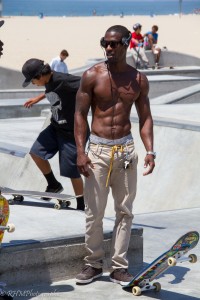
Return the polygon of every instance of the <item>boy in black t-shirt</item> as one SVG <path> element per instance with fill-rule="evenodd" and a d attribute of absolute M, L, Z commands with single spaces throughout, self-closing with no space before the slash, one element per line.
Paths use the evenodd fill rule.
<path fill-rule="evenodd" d="M 76 195 L 83 195 L 83 182 L 76 165 L 77 153 L 76 145 L 74 135 L 74 118 L 76 94 L 80 84 L 80 77 L 62 73 L 52 71 L 49 65 L 38 59 L 30 59 L 22 66 L 22 73 L 26 77 L 22 87 L 26 87 L 30 83 L 40 86 L 45 86 L 46 89 L 44 93 L 25 102 L 24 106 L 28 108 L 46 97 L 49 101 L 51 105 L 52 116 L 50 125 L 41 132 L 30 150 L 30 155 L 46 179 L 48 185 L 46 189 L 46 192 L 60 193 L 63 189 L 62 185 L 56 180 L 48 160 L 54 156 L 57 152 L 59 153 L 60 175 L 66 177 L 70 178 Z M 84 200 L 82 196 L 81 198 L 77 198 L 77 209 L 84 210 Z M 43 198 L 44 200 L 48 200 L 47 198 Z"/>

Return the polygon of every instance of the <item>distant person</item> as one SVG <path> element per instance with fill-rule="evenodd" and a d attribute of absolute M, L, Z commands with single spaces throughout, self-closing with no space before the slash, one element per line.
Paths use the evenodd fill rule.
<path fill-rule="evenodd" d="M 92 14 L 94 15 L 92 16 L 96 16 L 97 13 L 95 9 L 94 9 Z"/>
<path fill-rule="evenodd" d="M 45 94 L 42 94 L 35 98 L 29 100 L 23 105 L 28 108 L 46 97 L 50 103 L 52 113 L 50 125 L 41 132 L 30 150 L 30 155 L 46 179 L 48 186 L 47 184 L 46 192 L 51 192 L 58 193 L 62 192 L 63 188 L 60 182 L 58 182 L 54 175 L 48 160 L 52 158 L 57 152 L 59 153 L 60 175 L 66 177 L 70 178 L 74 189 L 75 195 L 83 195 L 83 182 L 76 164 L 77 152 L 74 134 L 74 118 L 76 94 L 80 84 L 80 77 L 69 74 L 65 74 L 52 71 L 49 64 L 45 64 L 42 60 L 32 58 L 25 62 L 22 68 L 22 72 L 25 78 L 23 85 L 24 88 L 31 83 L 38 86 L 45 86 L 46 89 Z M 80 196 L 77 200 L 77 210 L 84 210 L 84 198 Z M 48 200 L 48 198 L 43 198 L 43 200 Z"/>
<path fill-rule="evenodd" d="M 43 12 L 40 12 L 39 17 L 41 19 L 43 19 L 44 16 Z"/>
<path fill-rule="evenodd" d="M 152 50 L 153 53 L 155 57 L 155 66 L 157 67 L 159 66 L 159 62 L 161 53 L 161 48 L 157 45 L 158 39 L 158 35 L 157 30 L 158 32 L 158 27 L 157 25 L 153 25 L 152 28 L 153 29 L 145 34 L 144 35 L 145 42 L 144 43 L 145 50 Z"/>
<path fill-rule="evenodd" d="M 3 47 L 4 43 L 0 40 L 0 58 L 3 54 Z M 0 27 L 3 26 L 4 22 L 4 20 L 1 20 L 0 23 Z"/>
<path fill-rule="evenodd" d="M 60 53 L 60 55 L 53 59 L 52 60 L 50 63 L 51 69 L 57 72 L 66 73 L 68 73 L 68 68 L 65 62 L 64 62 L 69 55 L 68 51 L 64 49 Z"/>
<path fill-rule="evenodd" d="M 133 25 L 133 28 L 134 32 L 132 32 L 132 38 L 130 42 L 130 48 L 133 55 L 133 57 L 136 63 L 136 68 L 138 68 L 138 66 L 141 68 L 147 69 L 148 67 L 149 62 L 147 57 L 145 53 L 144 44 L 144 39 L 141 33 L 142 25 L 139 23 L 137 23 Z"/>

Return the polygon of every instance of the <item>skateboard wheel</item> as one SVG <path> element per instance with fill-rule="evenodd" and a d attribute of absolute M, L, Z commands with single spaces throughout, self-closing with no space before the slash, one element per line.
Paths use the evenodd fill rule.
<path fill-rule="evenodd" d="M 132 288 L 132 292 L 134 296 L 138 296 L 141 295 L 141 288 L 137 286 L 135 286 Z"/>
<path fill-rule="evenodd" d="M 161 290 L 161 284 L 158 282 L 154 282 L 156 283 L 153 283 L 154 288 L 155 286 L 155 291 L 158 292 Z"/>
<path fill-rule="evenodd" d="M 66 201 L 66 207 L 69 207 L 71 205 L 71 201 Z"/>
<path fill-rule="evenodd" d="M 61 209 L 61 205 L 60 204 L 56 204 L 55 203 L 54 208 L 58 210 Z"/>
<path fill-rule="evenodd" d="M 168 257 L 168 265 L 171 266 L 176 266 L 177 262 L 175 258 L 174 257 L 170 257 L 169 259 Z"/>
<path fill-rule="evenodd" d="M 13 224 L 9 224 L 7 226 L 8 228 L 8 232 L 11 233 L 15 231 L 15 225 Z"/>
<path fill-rule="evenodd" d="M 14 201 L 22 202 L 24 199 L 24 197 L 20 195 L 14 195 Z"/>
<path fill-rule="evenodd" d="M 9 205 L 13 205 L 14 203 L 14 199 L 9 199 L 8 201 Z"/>
<path fill-rule="evenodd" d="M 189 262 L 192 263 L 196 263 L 197 261 L 197 256 L 194 254 L 190 254 L 189 257 L 190 258 Z"/>

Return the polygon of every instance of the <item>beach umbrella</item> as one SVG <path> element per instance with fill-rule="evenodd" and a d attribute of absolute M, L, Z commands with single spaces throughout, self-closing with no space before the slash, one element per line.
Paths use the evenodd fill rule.
<path fill-rule="evenodd" d="M 179 0 L 179 17 L 181 17 L 182 13 L 182 0 Z"/>

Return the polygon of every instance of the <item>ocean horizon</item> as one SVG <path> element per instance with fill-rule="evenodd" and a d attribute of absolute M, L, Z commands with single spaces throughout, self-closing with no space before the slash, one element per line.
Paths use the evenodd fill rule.
<path fill-rule="evenodd" d="M 134 0 L 130 1 L 116 0 L 81 0 L 72 0 L 74 1 L 66 0 L 2 0 L 2 10 L 1 15 L 4 16 L 90 16 L 94 15 L 98 16 L 117 15 L 125 16 L 126 15 L 149 15 L 151 16 L 158 15 L 180 14 L 180 0 L 174 0 L 169 1 L 157 0 L 142 1 Z M 200 5 L 200 0 L 189 0 L 185 1 L 183 0 L 181 6 L 181 13 L 186 14 L 199 13 Z"/>

